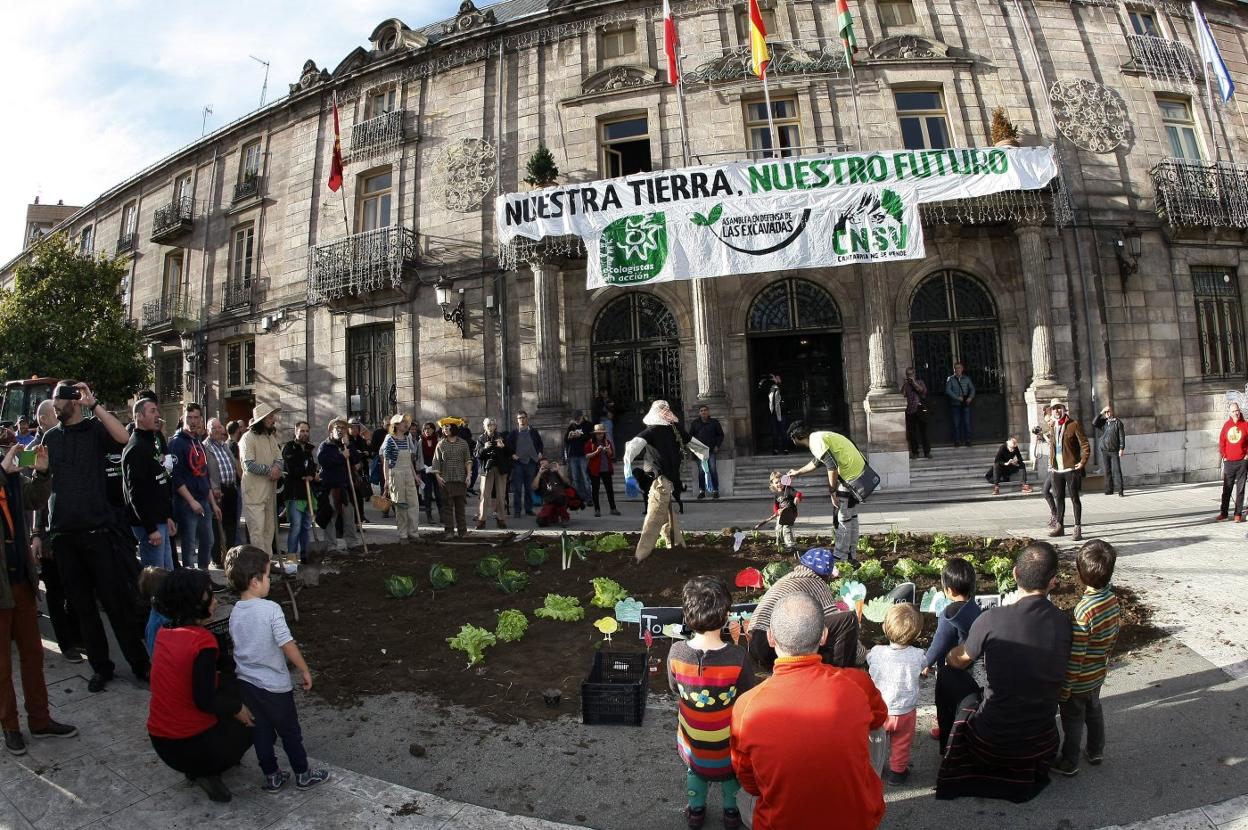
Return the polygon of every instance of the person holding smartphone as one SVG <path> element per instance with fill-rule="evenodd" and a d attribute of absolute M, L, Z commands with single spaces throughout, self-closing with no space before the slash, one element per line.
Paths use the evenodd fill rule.
<path fill-rule="evenodd" d="M 477 439 L 475 454 L 483 475 L 481 483 L 479 508 L 476 529 L 483 529 L 491 512 L 498 528 L 506 528 L 506 510 L 504 504 L 512 462 L 513 449 L 508 445 L 505 435 L 498 430 L 496 421 L 492 418 L 484 418 L 483 431 Z"/>

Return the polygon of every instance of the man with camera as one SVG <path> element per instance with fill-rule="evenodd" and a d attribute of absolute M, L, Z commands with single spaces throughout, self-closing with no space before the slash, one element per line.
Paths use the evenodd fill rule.
<path fill-rule="evenodd" d="M 52 482 L 48 531 L 53 555 L 86 641 L 88 660 L 94 672 L 88 683 L 89 692 L 101 692 L 114 675 L 107 638 L 96 607 L 97 600 L 108 617 L 118 644 L 137 679 L 146 680 L 151 665 L 142 640 L 142 621 L 137 617 L 133 579 L 138 573 L 133 554 L 133 538 L 116 525 L 106 492 L 106 462 L 108 454 L 116 452 L 130 440 L 126 428 L 97 401 L 87 384 L 61 380 L 54 390 L 53 400 L 58 422 L 43 436 Z M 122 544 L 129 550 L 129 564 L 123 558 Z"/>

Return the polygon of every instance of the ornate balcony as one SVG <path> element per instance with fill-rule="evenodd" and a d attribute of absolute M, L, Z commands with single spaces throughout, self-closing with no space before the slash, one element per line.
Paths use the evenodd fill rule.
<path fill-rule="evenodd" d="M 386 153 L 398 148 L 405 136 L 404 118 L 405 110 L 395 110 L 358 123 L 352 129 L 348 145 L 349 156 L 356 159 Z"/>
<path fill-rule="evenodd" d="M 1191 48 L 1180 42 L 1153 36 L 1131 34 L 1126 36 L 1133 59 L 1123 68 L 1136 70 L 1155 78 L 1193 82 L 1202 77 L 1202 67 L 1199 59 Z"/>
<path fill-rule="evenodd" d="M 223 305 L 223 310 L 229 311 L 249 307 L 252 303 L 254 283 L 251 278 L 243 279 L 230 279 L 225 286 Z"/>
<path fill-rule="evenodd" d="M 920 216 L 924 225 L 974 225 L 981 226 L 1011 223 L 1020 224 L 1068 224 L 1072 217 L 1069 199 L 1059 179 L 1054 179 L 1048 186 L 1033 190 L 1009 190 L 983 196 L 926 203 L 920 204 Z"/>
<path fill-rule="evenodd" d="M 250 174 L 245 176 L 242 180 L 236 183 L 234 187 L 232 203 L 237 204 L 244 201 L 258 197 L 260 191 L 261 177 L 257 174 Z"/>
<path fill-rule="evenodd" d="M 308 283 L 309 302 L 313 303 L 357 296 L 388 289 L 401 289 L 405 279 L 418 263 L 418 237 L 414 231 L 400 226 L 392 226 L 356 234 L 316 246 L 311 250 Z"/>
<path fill-rule="evenodd" d="M 1150 171 L 1154 187 L 1157 214 L 1174 227 L 1232 228 L 1241 229 L 1248 228 L 1248 165 L 1225 162 L 1210 163 L 1171 158 L 1162 161 Z"/>
<path fill-rule="evenodd" d="M 179 294 L 174 294 L 147 301 L 142 305 L 142 328 L 147 329 L 157 329 L 165 327 L 174 327 L 181 320 L 188 318 L 186 298 Z"/>
<path fill-rule="evenodd" d="M 133 253 L 137 246 L 137 234 L 133 232 L 128 233 L 124 233 L 118 238 L 115 250 L 115 254 L 119 256 L 126 254 Z"/>
<path fill-rule="evenodd" d="M 193 223 L 193 200 L 188 195 L 172 202 L 168 205 L 157 210 L 154 216 L 151 241 L 158 242 L 173 239 L 190 230 Z"/>

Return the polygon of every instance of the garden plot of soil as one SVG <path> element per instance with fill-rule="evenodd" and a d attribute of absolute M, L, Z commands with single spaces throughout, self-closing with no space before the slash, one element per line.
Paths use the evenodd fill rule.
<path fill-rule="evenodd" d="M 614 612 L 591 605 L 593 577 L 610 577 L 647 606 L 679 606 L 681 585 L 691 576 L 714 573 L 733 583 L 738 570 L 787 559 L 762 538 L 750 540 L 734 555 L 731 538 L 716 534 L 690 536 L 688 547 L 657 551 L 643 565 L 634 564 L 631 547 L 609 553 L 593 553 L 561 570 L 559 539 L 541 539 L 494 548 L 483 533 L 480 545 L 422 542 L 377 547 L 370 556 L 340 555 L 327 557 L 319 585 L 299 594 L 301 621 L 291 626 L 316 673 L 314 692 L 335 705 L 351 705 L 364 697 L 399 691 L 426 693 L 444 703 L 464 705 L 499 720 L 547 719 L 580 711 L 580 688 L 603 636 L 592 623 Z M 530 622 L 522 640 L 488 647 L 483 663 L 468 669 L 466 654 L 446 644 L 466 622 L 493 631 L 501 610 L 520 609 Z M 1149 613 L 1129 590 L 1118 589 L 1124 605 L 1124 625 L 1115 653 L 1121 656 L 1165 635 L 1149 624 Z M 887 573 L 902 556 L 922 564 L 931 558 L 931 536 L 901 536 L 894 554 L 891 541 L 879 535 L 867 539 Z M 503 555 L 510 568 L 531 573 L 530 585 L 513 595 L 504 594 L 493 581 L 473 573 L 478 561 L 491 554 Z M 1014 556 L 1026 540 L 951 537 L 947 558 L 972 550 L 980 563 L 992 556 Z M 582 620 L 566 623 L 533 616 L 548 593 L 577 596 L 586 612 Z M 1063 552 L 1059 586 L 1051 596 L 1064 610 L 1073 607 L 1081 591 L 1074 577 L 1073 548 Z M 607 648 L 619 651 L 644 651 L 636 625 L 622 625 Z M 411 597 L 396 600 L 387 594 L 386 580 L 393 575 L 413 576 L 418 589 Z M 437 562 L 455 569 L 456 584 L 436 591 L 430 587 L 430 569 Z M 524 564 L 524 551 L 536 543 L 544 545 L 552 558 L 537 569 Z M 883 641 L 879 625 L 863 619 L 862 640 L 867 645 Z M 544 706 L 541 691 L 560 688 L 563 703 L 557 710 Z M 977 591 L 983 594 L 996 592 L 995 579 L 981 574 Z M 921 646 L 928 642 L 935 627 L 935 616 L 926 613 Z M 888 585 L 878 580 L 867 582 L 868 597 L 880 596 Z M 666 692 L 665 674 L 651 674 L 651 691 Z M 755 601 L 760 592 L 735 590 L 734 601 Z M 920 594 L 938 580 L 922 576 L 915 579 Z M 667 643 L 659 639 L 651 652 L 654 657 L 666 657 Z M 814 546 L 817 539 L 804 539 L 800 546 Z"/>

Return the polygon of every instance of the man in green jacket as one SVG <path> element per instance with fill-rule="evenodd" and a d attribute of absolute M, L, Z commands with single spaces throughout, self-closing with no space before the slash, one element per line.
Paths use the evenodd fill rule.
<path fill-rule="evenodd" d="M 0 570 L 0 723 L 3 727 L 6 750 L 15 755 L 26 754 L 25 740 L 20 730 L 15 690 L 12 681 L 11 643 L 17 643 L 23 693 L 30 731 L 33 737 L 72 737 L 78 733 L 75 727 L 58 723 L 50 717 L 48 695 L 43 672 L 43 651 L 37 616 L 37 591 L 38 569 L 30 548 L 25 516 L 29 511 L 43 509 L 51 493 L 47 448 L 42 446 L 34 450 L 33 477 L 27 480 L 20 471 L 19 453 L 24 449 L 5 428 L 0 434 L 0 447 L 6 450 L 0 465 L 3 485 L 0 489 L 0 546 L 4 553 L 5 567 Z"/>
<path fill-rule="evenodd" d="M 799 422 L 790 426 L 789 437 L 795 445 L 808 448 L 814 458 L 801 468 L 789 470 L 788 475 L 794 478 L 812 472 L 820 463 L 826 467 L 831 502 L 837 516 L 836 540 L 833 553 L 838 560 L 853 560 L 859 537 L 858 500 L 845 485 L 845 481 L 852 481 L 863 475 L 867 467 L 866 459 L 849 438 L 831 431 L 811 431 Z"/>

